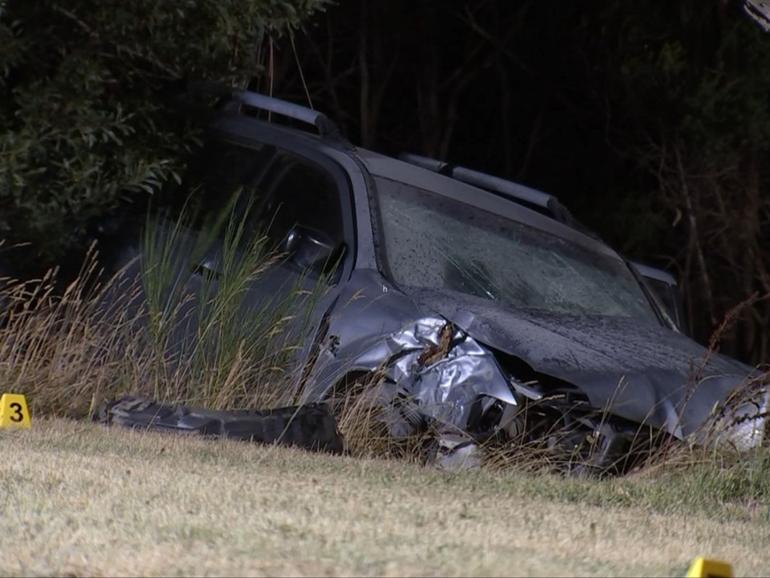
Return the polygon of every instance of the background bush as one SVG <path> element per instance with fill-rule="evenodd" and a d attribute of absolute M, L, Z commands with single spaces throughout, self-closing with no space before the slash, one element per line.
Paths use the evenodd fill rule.
<path fill-rule="evenodd" d="M 187 153 L 196 143 L 196 123 L 179 99 L 194 81 L 213 81 L 242 86 L 263 72 L 258 57 L 266 39 L 290 33 L 328 0 L 0 0 L 0 237 L 10 244 L 30 242 L 33 248 L 22 255 L 27 266 L 52 263 L 83 243 L 92 220 L 116 207 L 121 199 L 136 201 L 158 189 L 165 180 L 178 179 Z"/>

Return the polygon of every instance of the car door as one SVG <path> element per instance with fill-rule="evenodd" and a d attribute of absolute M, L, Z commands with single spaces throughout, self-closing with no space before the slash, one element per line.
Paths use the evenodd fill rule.
<path fill-rule="evenodd" d="M 221 172 L 207 168 L 207 179 L 218 173 L 218 204 L 209 199 L 201 203 L 208 216 L 198 221 L 211 223 L 223 219 L 218 213 L 224 205 L 231 211 L 224 221 L 242 228 L 241 238 L 236 242 L 227 238 L 227 225 L 220 226 L 215 238 L 203 253 L 188 252 L 198 260 L 190 268 L 193 273 L 187 283 L 192 294 L 208 296 L 227 289 L 227 260 L 238 260 L 244 251 L 249 251 L 256 238 L 261 245 L 263 261 L 252 263 L 260 270 L 249 281 L 244 291 L 238 322 L 263 324 L 266 332 L 274 335 L 275 347 L 293 350 L 292 368 L 298 369 L 305 365 L 317 340 L 323 316 L 335 299 L 339 283 L 349 275 L 353 260 L 354 232 L 352 201 L 347 178 L 338 166 L 317 151 L 288 146 L 260 145 L 224 138 L 218 146 L 237 152 L 235 156 L 250 169 Z M 248 149 L 244 159 L 240 156 L 243 148 Z M 196 328 L 188 326 L 185 331 L 194 332 Z"/>
<path fill-rule="evenodd" d="M 350 274 L 353 260 L 354 229 L 350 188 L 343 170 L 317 150 L 255 142 L 222 135 L 211 140 L 176 190 L 166 194 L 152 218 L 153 242 L 145 240 L 142 258 L 147 260 L 151 245 L 161 245 L 154 252 L 170 255 L 153 260 L 171 263 L 172 273 L 163 275 L 165 295 L 155 301 L 178 303 L 171 342 L 174 355 L 198 346 L 203 337 L 210 338 L 211 317 L 219 314 L 217 339 L 239 340 L 253 328 L 271 340 L 265 347 L 292 352 L 288 365 L 300 375 L 317 340 L 322 318 L 336 296 L 339 283 Z M 223 303 L 238 302 L 228 316 L 221 315 Z M 244 263 L 254 270 L 244 277 L 239 269 Z M 258 245 L 258 258 L 247 255 Z M 213 341 L 208 347 L 216 350 L 220 345 Z M 145 263 L 144 270 L 151 269 L 154 263 Z M 145 278 L 145 292 L 152 288 Z M 274 355 L 266 363 L 275 363 Z"/>

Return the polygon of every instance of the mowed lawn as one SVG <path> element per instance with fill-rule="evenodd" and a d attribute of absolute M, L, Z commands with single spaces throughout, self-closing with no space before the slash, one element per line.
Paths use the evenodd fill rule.
<path fill-rule="evenodd" d="M 0 432 L 0 574 L 75 575 L 277 575 L 362 574 L 379 575 L 684 575 L 690 559 L 702 554 L 731 560 L 738 575 L 770 574 L 770 520 L 762 493 L 747 499 L 744 487 L 733 502 L 725 498 L 732 482 L 712 481 L 707 470 L 598 482 L 567 480 L 555 476 L 481 471 L 450 474 L 401 462 L 335 457 L 236 442 L 134 432 L 69 421 L 37 420 L 31 432 Z"/>

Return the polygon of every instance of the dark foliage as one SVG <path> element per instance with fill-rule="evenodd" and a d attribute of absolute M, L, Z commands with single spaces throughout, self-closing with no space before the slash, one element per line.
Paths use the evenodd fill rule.
<path fill-rule="evenodd" d="M 148 0 L 0 0 L 0 216 L 0 237 L 11 243 L 31 242 L 33 248 L 23 253 L 26 260 L 42 264 L 60 258 L 86 241 L 89 224 L 123 201 L 135 202 L 152 193 L 167 179 L 177 179 L 188 150 L 196 144 L 196 125 L 178 98 L 193 81 L 215 81 L 241 85 L 262 72 L 257 59 L 264 38 L 291 30 L 327 0 L 203 0 L 175 2 Z"/>

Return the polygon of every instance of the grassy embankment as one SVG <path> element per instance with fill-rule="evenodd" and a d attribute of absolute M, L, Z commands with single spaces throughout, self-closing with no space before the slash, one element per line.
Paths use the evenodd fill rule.
<path fill-rule="evenodd" d="M 297 450 L 107 429 L 101 426 L 62 420 L 37 420 L 30 432 L 0 432 L 0 561 L 0 574 L 137 575 L 241 574 L 658 575 L 683 575 L 690 559 L 703 554 L 730 559 L 740 575 L 763 575 L 770 571 L 770 499 L 770 453 L 759 453 L 730 468 L 719 468 L 716 463 L 651 472 L 623 479 L 583 481 L 542 474 L 478 471 L 450 474 L 402 462 L 307 454 Z"/>

